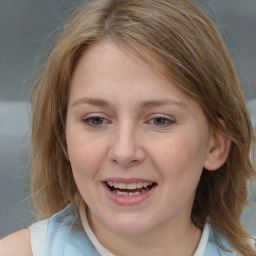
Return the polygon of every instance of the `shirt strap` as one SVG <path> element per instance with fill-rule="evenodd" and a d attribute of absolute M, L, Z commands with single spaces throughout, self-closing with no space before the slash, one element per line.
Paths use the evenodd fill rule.
<path fill-rule="evenodd" d="M 43 252 L 45 243 L 47 230 L 49 219 L 45 219 L 41 221 L 40 221 L 29 226 L 30 234 L 30 239 L 33 256 L 43 256 Z"/>
<path fill-rule="evenodd" d="M 202 236 L 197 249 L 194 255 L 195 256 L 203 256 L 209 239 L 209 232 L 210 228 L 208 223 L 206 223 L 203 230 Z"/>
<path fill-rule="evenodd" d="M 86 214 L 86 210 L 82 208 L 80 211 L 80 213 L 82 225 L 85 231 L 91 242 L 100 255 L 109 256 L 116 256 L 110 252 L 100 244 L 100 243 L 94 234 L 89 225 L 88 220 Z"/>

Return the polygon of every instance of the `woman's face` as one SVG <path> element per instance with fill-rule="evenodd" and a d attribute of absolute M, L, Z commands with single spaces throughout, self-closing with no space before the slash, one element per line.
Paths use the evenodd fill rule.
<path fill-rule="evenodd" d="M 213 139 L 213 135 L 206 118 L 200 106 L 192 99 L 180 91 L 174 84 L 160 76 L 144 61 L 130 53 L 124 52 L 113 43 L 109 41 L 96 45 L 83 55 L 76 68 L 71 85 L 66 125 L 66 135 L 68 154 L 77 186 L 91 213 L 92 222 L 95 227 L 100 226 L 111 232 L 117 232 L 125 234 L 137 234 L 161 228 L 190 222 L 190 218 L 195 192 L 203 168 L 206 162 Z"/>

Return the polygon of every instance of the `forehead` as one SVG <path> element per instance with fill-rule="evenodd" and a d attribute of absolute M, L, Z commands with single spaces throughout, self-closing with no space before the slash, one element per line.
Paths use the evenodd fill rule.
<path fill-rule="evenodd" d="M 106 91 L 111 84 L 118 81 L 124 83 L 128 80 L 130 81 L 136 80 L 139 88 L 141 82 L 149 84 L 151 79 L 157 80 L 159 84 L 169 84 L 170 82 L 162 76 L 156 72 L 152 66 L 148 64 L 145 60 L 130 50 L 121 48 L 111 41 L 105 41 L 98 43 L 90 48 L 83 54 L 79 60 L 73 73 L 71 84 L 71 88 L 80 84 L 90 84 L 96 86 L 104 85 Z"/>
<path fill-rule="evenodd" d="M 144 102 L 149 102 L 153 100 L 159 102 L 154 104 L 159 104 L 161 102 L 170 100 L 177 103 L 181 106 L 187 105 L 185 101 L 190 101 L 192 98 L 185 94 L 178 88 L 174 82 L 167 78 L 160 72 L 150 65 L 150 63 L 134 52 L 126 48 L 120 47 L 111 41 L 103 41 L 93 46 L 83 54 L 79 61 L 73 74 L 70 93 L 70 99 L 73 103 L 82 97 L 94 99 L 91 102 L 100 97 L 104 96 L 105 99 L 113 99 L 112 96 L 118 93 L 119 98 L 123 95 L 132 94 L 134 99 L 138 99 Z M 150 62 L 154 63 L 154 65 L 159 67 L 162 65 L 150 55 Z"/>
<path fill-rule="evenodd" d="M 135 63 L 139 66 L 146 66 L 155 71 L 152 73 L 156 73 L 164 78 L 172 80 L 172 82 L 175 82 L 175 75 L 172 76 L 172 69 L 166 65 L 166 61 L 163 60 L 158 54 L 153 52 L 149 47 L 149 49 L 139 44 L 134 43 L 124 42 L 122 40 L 116 39 L 114 42 L 111 38 L 107 38 L 96 42 L 88 47 L 81 56 L 77 62 L 75 66 L 75 71 L 77 66 L 82 62 L 88 61 L 88 65 L 92 68 L 96 67 L 100 64 L 102 65 L 111 63 L 113 65 L 117 59 L 121 59 L 124 62 L 121 64 L 132 65 Z M 74 72 L 71 74 L 74 75 Z"/>

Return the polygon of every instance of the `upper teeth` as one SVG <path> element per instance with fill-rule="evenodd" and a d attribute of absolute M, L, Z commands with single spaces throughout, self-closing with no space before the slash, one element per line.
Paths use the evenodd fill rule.
<path fill-rule="evenodd" d="M 122 189 L 139 189 L 145 187 L 147 187 L 153 184 L 154 183 L 144 182 L 129 183 L 125 183 L 113 181 L 107 181 L 107 184 L 112 187 Z"/>

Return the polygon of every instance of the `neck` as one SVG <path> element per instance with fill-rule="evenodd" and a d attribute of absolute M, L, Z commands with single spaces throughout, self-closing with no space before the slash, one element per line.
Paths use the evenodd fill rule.
<path fill-rule="evenodd" d="M 139 234 L 124 234 L 113 231 L 103 225 L 93 225 L 93 223 L 100 223 L 94 220 L 95 217 L 88 213 L 88 220 L 92 230 L 99 241 L 103 246 L 115 255 L 122 256 L 136 256 L 138 255 L 143 256 L 164 255 L 187 256 L 193 256 L 198 246 L 201 237 L 202 231 L 194 226 L 190 218 L 181 222 L 176 220 L 172 222 L 165 223 L 152 230 Z"/>

